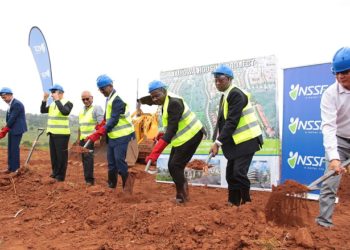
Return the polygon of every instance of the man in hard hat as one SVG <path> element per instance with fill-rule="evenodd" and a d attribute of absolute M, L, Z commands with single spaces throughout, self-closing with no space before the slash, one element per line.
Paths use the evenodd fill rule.
<path fill-rule="evenodd" d="M 119 96 L 113 86 L 113 80 L 107 75 L 100 75 L 97 79 L 97 86 L 102 94 L 107 98 L 106 102 L 105 119 L 102 123 L 97 126 L 97 131 L 92 134 L 87 136 L 85 140 L 97 141 L 103 135 L 107 134 L 107 138 L 108 148 L 107 152 L 108 166 L 108 186 L 111 188 L 117 188 L 118 173 L 122 179 L 122 186 L 124 191 L 126 182 L 128 178 L 128 166 L 126 162 L 126 155 L 129 142 L 135 138 L 134 128 L 132 122 L 128 106 Z"/>
<path fill-rule="evenodd" d="M 48 90 L 51 91 L 51 96 L 53 101 L 47 108 L 47 100 L 50 94 L 45 92 L 41 106 L 41 113 L 48 113 L 47 130 L 47 134 L 49 138 L 50 155 L 51 159 L 52 172 L 50 176 L 60 182 L 65 180 L 68 161 L 68 144 L 71 132 L 69 122 L 69 115 L 74 105 L 71 102 L 64 98 L 64 90 L 62 86 L 58 84 L 55 84 Z"/>
<path fill-rule="evenodd" d="M 336 195 L 341 179 L 341 174 L 345 172 L 345 168 L 341 166 L 341 162 L 345 161 L 350 158 L 350 47 L 343 47 L 336 52 L 333 58 L 332 65 L 332 70 L 336 77 L 336 82 L 327 88 L 322 96 L 320 105 L 321 111 L 323 142 L 325 149 L 326 167 L 326 171 L 333 170 L 338 174 L 323 182 L 321 188 L 319 201 L 320 209 L 319 215 L 316 219 L 317 224 L 324 227 L 331 227 L 334 225 L 332 219 Z"/>
<path fill-rule="evenodd" d="M 185 101 L 180 97 L 167 91 L 166 86 L 163 82 L 156 80 L 149 83 L 149 92 L 152 98 L 154 104 L 162 106 L 162 122 L 165 132 L 159 139 L 149 156 L 146 157 L 146 162 L 150 161 L 154 164 L 165 147 L 169 144 L 172 146 L 169 158 L 168 165 L 169 172 L 176 186 L 176 203 L 183 203 L 187 201 L 189 197 L 188 190 L 188 183 L 185 177 L 184 172 L 185 166 L 191 159 L 202 139 L 204 132 L 202 123 L 198 120 L 196 116 L 189 108 Z"/>
<path fill-rule="evenodd" d="M 251 161 L 256 151 L 260 150 L 263 142 L 261 129 L 250 101 L 250 94 L 240 89 L 232 83 L 234 77 L 233 72 L 227 65 L 221 65 L 212 72 L 215 79 L 215 85 L 218 91 L 222 93 L 220 104 L 217 124 L 219 131 L 218 136 L 214 135 L 216 139 L 214 144 L 211 147 L 210 153 L 214 156 L 218 153 L 220 147 L 222 147 L 223 155 L 227 158 L 226 177 L 228 185 L 228 204 L 231 206 L 238 206 L 251 201 L 250 194 L 250 182 L 247 175 Z"/>
<path fill-rule="evenodd" d="M 25 109 L 22 103 L 18 100 L 13 97 L 13 91 L 9 88 L 5 87 L 0 90 L 0 95 L 4 102 L 5 102 L 10 106 L 6 113 L 6 125 L 1 129 L 0 134 L 0 139 L 4 138 L 8 132 L 9 136 L 8 137 L 8 166 L 4 173 L 16 172 L 20 166 L 20 150 L 19 146 L 22 138 L 23 133 L 27 132 L 27 127 L 25 115 Z"/>
<path fill-rule="evenodd" d="M 104 119 L 104 113 L 102 108 L 98 105 L 93 105 L 93 97 L 90 91 L 83 91 L 81 95 L 81 99 L 84 105 L 82 109 L 79 114 L 79 120 L 78 139 L 77 141 L 80 146 L 84 146 L 86 142 L 85 141 L 86 137 L 91 134 L 95 131 L 95 126 L 101 123 Z M 83 153 L 82 156 L 83 169 L 86 185 L 94 185 L 94 155 L 91 153 Z M 86 149 L 94 150 L 94 142 L 92 142 L 87 145 Z"/>

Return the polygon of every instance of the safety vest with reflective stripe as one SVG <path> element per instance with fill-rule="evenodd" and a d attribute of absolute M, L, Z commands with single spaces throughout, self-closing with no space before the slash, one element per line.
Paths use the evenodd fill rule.
<path fill-rule="evenodd" d="M 168 123 L 168 114 L 169 96 L 172 97 L 178 98 L 182 100 L 184 105 L 184 110 L 178 124 L 178 129 L 175 135 L 172 139 L 170 144 L 174 147 L 177 147 L 182 145 L 193 137 L 202 129 L 203 125 L 193 112 L 191 112 L 188 106 L 182 98 L 172 93 L 168 93 L 164 101 L 163 108 L 162 121 L 165 132 L 166 131 Z"/>
<path fill-rule="evenodd" d="M 49 107 L 48 117 L 47 126 L 47 133 L 58 134 L 70 134 L 69 120 L 69 116 L 66 116 L 61 113 L 57 106 L 55 102 L 52 102 Z M 61 101 L 62 105 L 65 105 L 68 101 L 69 100 L 63 99 L 59 100 Z"/>
<path fill-rule="evenodd" d="M 108 134 L 108 138 L 115 139 L 120 137 L 129 135 L 134 132 L 134 126 L 133 126 L 129 110 L 128 109 L 128 105 L 126 104 L 125 108 L 125 112 L 124 114 L 120 114 L 118 123 L 116 125 Z M 110 99 L 108 101 L 106 109 L 106 122 L 108 122 L 111 117 L 113 100 L 118 96 L 115 92 Z"/>
<path fill-rule="evenodd" d="M 93 133 L 95 129 L 95 124 L 96 126 L 97 122 L 94 118 L 93 115 L 94 106 L 92 105 L 86 110 L 84 109 L 80 111 L 79 116 L 80 140 L 82 140 L 86 138 L 88 136 Z"/>
<path fill-rule="evenodd" d="M 234 141 L 236 145 L 240 143 L 244 142 L 257 137 L 262 134 L 262 132 L 255 113 L 254 109 L 251 104 L 250 99 L 250 94 L 242 90 L 241 91 L 248 96 L 248 103 L 244 108 L 238 124 L 236 129 L 233 134 L 233 141 Z M 224 100 L 223 104 L 224 118 L 226 120 L 228 113 L 228 107 L 227 96 Z M 237 86 L 232 85 L 229 89 L 228 93 L 229 92 L 234 88 Z"/>

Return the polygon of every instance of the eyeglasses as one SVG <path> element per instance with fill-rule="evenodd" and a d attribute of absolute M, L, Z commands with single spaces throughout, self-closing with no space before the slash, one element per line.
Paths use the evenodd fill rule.
<path fill-rule="evenodd" d="M 335 75 L 340 75 L 338 74 L 347 75 L 350 73 L 350 69 L 347 70 L 339 72 L 336 72 Z"/>
<path fill-rule="evenodd" d="M 81 99 L 84 103 L 84 101 L 89 101 L 90 100 L 90 96 L 89 98 L 83 98 Z"/>

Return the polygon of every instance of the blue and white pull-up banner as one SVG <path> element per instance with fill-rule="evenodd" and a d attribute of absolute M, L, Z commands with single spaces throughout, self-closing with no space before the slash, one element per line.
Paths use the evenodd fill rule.
<path fill-rule="evenodd" d="M 28 44 L 31 49 L 34 58 L 40 77 L 42 85 L 42 88 L 44 92 L 49 93 L 49 89 L 52 85 L 53 81 L 52 78 L 51 65 L 49 53 L 45 38 L 44 37 L 43 33 L 41 31 L 38 27 L 35 26 L 31 28 L 29 35 L 29 40 Z"/>
<path fill-rule="evenodd" d="M 331 84 L 335 82 L 335 78 L 331 71 L 331 63 L 284 69 L 283 119 L 282 150 L 282 159 L 281 180 L 282 184 L 286 179 L 292 179 L 304 184 L 309 184 L 322 175 L 325 169 L 323 140 L 321 128 L 320 101 L 323 93 Z"/>

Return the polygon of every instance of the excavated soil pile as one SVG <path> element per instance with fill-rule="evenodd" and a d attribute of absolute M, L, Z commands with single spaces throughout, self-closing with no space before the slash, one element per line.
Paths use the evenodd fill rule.
<path fill-rule="evenodd" d="M 291 180 L 286 180 L 284 184 L 277 186 L 278 187 L 273 186 L 271 195 L 267 203 L 266 208 L 266 219 L 269 221 L 273 221 L 277 224 L 281 225 L 302 226 L 306 224 L 304 220 L 310 216 L 308 207 L 307 202 L 305 198 L 308 191 L 307 187 L 295 181 Z"/>
<path fill-rule="evenodd" d="M 312 221 L 304 220 L 305 226 L 281 226 L 272 221 L 267 221 L 264 209 L 270 196 L 269 192 L 251 191 L 252 201 L 238 208 L 226 206 L 227 196 L 227 189 L 190 186 L 190 201 L 184 205 L 178 205 L 174 202 L 175 188 L 173 184 L 155 183 L 155 176 L 143 172 L 145 165 L 136 165 L 128 171 L 135 174 L 132 194 L 122 191 L 120 177 L 115 191 L 107 187 L 107 162 L 95 163 L 95 186 L 85 186 L 81 162 L 69 161 L 65 182 L 57 182 L 49 177 L 51 169 L 49 154 L 45 151 L 35 150 L 29 165 L 29 170 L 10 178 L 5 174 L 0 174 L 0 249 L 12 250 L 31 249 L 135 249 L 139 250 L 176 249 L 350 249 L 350 222 L 350 186 L 346 183 L 342 182 L 339 196 L 341 201 L 336 206 L 334 216 L 335 228 L 325 229 L 318 226 Z M 305 200 L 309 208 L 309 218 L 314 219 L 318 213 L 318 202 Z M 7 151 L 0 148 L 0 169 L 6 168 L 6 157 Z M 23 164 L 28 153 L 28 149 L 21 149 Z M 343 178 L 349 183 L 349 178 Z"/>
<path fill-rule="evenodd" d="M 188 168 L 196 170 L 203 170 L 207 167 L 209 168 L 213 167 L 212 165 L 208 165 L 202 160 L 195 159 L 191 161 L 186 165 L 186 168 Z"/>

